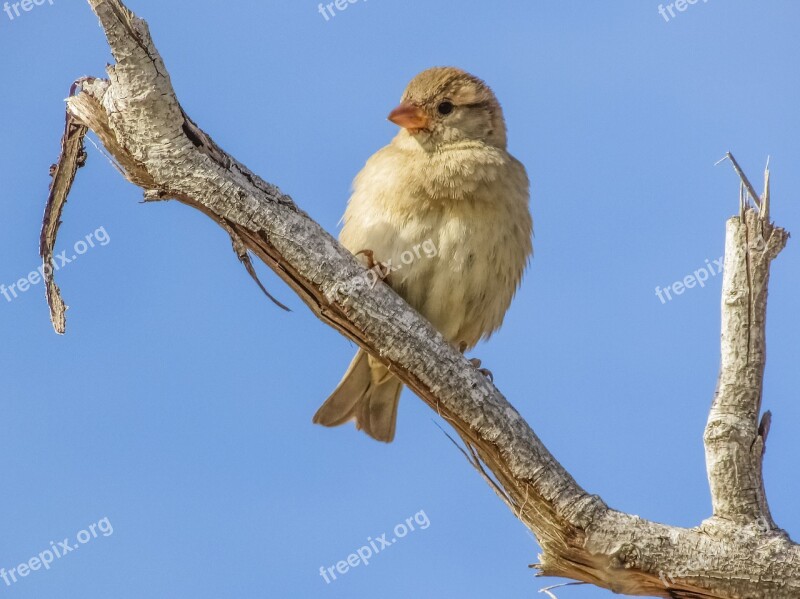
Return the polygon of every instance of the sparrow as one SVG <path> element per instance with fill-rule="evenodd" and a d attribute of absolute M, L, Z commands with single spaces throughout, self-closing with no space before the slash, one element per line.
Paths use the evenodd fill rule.
<path fill-rule="evenodd" d="M 390 144 L 375 153 L 354 180 L 352 193 L 344 215 L 339 241 L 354 254 L 365 254 L 384 264 L 394 265 L 385 282 L 434 325 L 448 341 L 462 352 L 474 347 L 482 339 L 488 339 L 501 325 L 532 254 L 533 223 L 529 206 L 529 180 L 524 166 L 507 152 L 507 131 L 501 106 L 491 89 L 482 80 L 456 67 L 435 67 L 422 72 L 410 82 L 399 105 L 387 118 L 401 128 Z M 356 427 L 380 442 L 393 441 L 402 383 L 376 358 L 359 349 L 337 388 L 318 410 L 312 421 L 325 426 L 337 426 L 354 419 Z M 418 252 L 423 244 L 436 248 L 436 252 Z"/>

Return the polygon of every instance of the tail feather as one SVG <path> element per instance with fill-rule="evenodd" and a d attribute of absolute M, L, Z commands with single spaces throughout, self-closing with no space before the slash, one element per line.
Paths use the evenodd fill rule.
<path fill-rule="evenodd" d="M 337 388 L 315 414 L 312 422 L 326 426 L 337 426 L 355 418 L 357 429 L 362 430 L 374 439 L 388 443 L 394 439 L 398 404 L 403 384 L 390 373 L 386 367 L 363 351 L 359 350 Z"/>

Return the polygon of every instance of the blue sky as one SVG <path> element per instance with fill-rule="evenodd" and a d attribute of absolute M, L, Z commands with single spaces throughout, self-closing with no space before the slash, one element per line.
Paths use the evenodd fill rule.
<path fill-rule="evenodd" d="M 651 0 L 604 2 L 360 0 L 326 21 L 314 1 L 131 0 L 129 6 L 148 20 L 185 110 L 225 148 L 288 194 L 327 230 L 336 231 L 354 174 L 396 131 L 385 119 L 413 74 L 432 65 L 455 64 L 488 80 L 505 106 L 511 150 L 527 167 L 532 180 L 536 256 L 500 333 L 474 351 L 495 374 L 496 383 L 579 482 L 617 508 L 676 525 L 694 526 L 711 512 L 701 437 L 717 376 L 721 275 L 663 304 L 654 293 L 722 256 L 725 220 L 737 210 L 738 181 L 729 165 L 713 166 L 730 149 L 758 184 L 767 155 L 772 157 L 774 219 L 800 233 L 800 94 L 796 74 L 800 5 L 791 1 L 709 0 L 665 20 Z M 537 561 L 536 542 L 470 467 L 437 427 L 438 418 L 408 391 L 403 394 L 396 442 L 385 447 L 346 427 L 330 430 L 311 425 L 312 414 L 338 381 L 356 348 L 316 320 L 273 275 L 260 268 L 271 291 L 295 310 L 287 315 L 266 301 L 238 264 L 225 233 L 204 216 L 175 202 L 141 205 L 141 191 L 128 184 L 91 145 L 64 215 L 59 252 L 101 229 L 108 235 L 58 273 L 69 311 L 67 336 L 52 333 L 41 284 L 0 303 L 0 456 L 0 567 L 8 570 L 82 531 L 113 529 L 7 587 L 0 579 L 0 597 L 318 597 L 325 598 L 530 597 L 553 580 L 536 580 L 526 565 Z M 38 267 L 37 242 L 48 178 L 63 125 L 63 99 L 75 77 L 104 74 L 109 49 L 85 1 L 54 0 L 12 19 L 0 11 L 0 47 L 5 90 L 1 136 L 0 283 L 10 285 Z M 792 240 L 773 268 L 768 325 L 769 358 L 764 403 L 775 415 L 766 461 L 766 482 L 774 517 L 791 533 L 798 534 L 796 457 L 800 452 L 800 371 L 797 367 L 800 252 Z M 429 523 L 329 584 L 319 573 L 414 515 Z M 606 591 L 583 586 L 558 590 L 559 599 L 611 597 Z"/>

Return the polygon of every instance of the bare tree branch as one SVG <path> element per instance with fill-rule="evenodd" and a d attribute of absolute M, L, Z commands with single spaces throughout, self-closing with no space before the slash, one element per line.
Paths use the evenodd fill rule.
<path fill-rule="evenodd" d="M 765 174 L 765 191 L 759 204 L 760 212 L 746 208 L 743 217 L 728 220 L 725 255 L 722 306 L 721 369 L 716 393 L 705 432 L 706 458 L 715 517 L 741 524 L 750 524 L 760 519 L 771 529 L 775 527 L 770 514 L 762 477 L 762 461 L 770 419 L 768 415 L 763 423 L 759 422 L 766 355 L 765 329 L 770 265 L 787 243 L 790 234 L 767 221 L 769 202 L 769 170 Z M 727 153 L 746 188 L 753 189 L 732 155 Z"/>
<path fill-rule="evenodd" d="M 43 273 L 48 303 L 51 310 L 51 320 L 56 331 L 60 334 L 65 333 L 67 307 L 54 280 L 54 248 L 61 221 L 61 216 L 78 169 L 85 164 L 86 158 L 83 141 L 88 129 L 85 125 L 79 124 L 71 114 L 67 113 L 64 133 L 62 139 L 60 155 L 57 163 L 51 167 L 51 183 L 49 196 L 46 204 L 40 240 L 40 255 L 43 260 Z M 75 84 L 70 94 L 74 94 Z"/>
<path fill-rule="evenodd" d="M 715 517 L 692 529 L 670 527 L 611 509 L 598 497 L 587 493 L 553 457 L 524 420 L 496 388 L 383 282 L 371 287 L 360 263 L 274 185 L 268 184 L 222 150 L 181 110 L 168 74 L 143 21 L 135 17 L 119 0 L 88 0 L 103 26 L 116 63 L 108 68 L 108 81 L 89 80 L 67 101 L 69 117 L 96 134 L 130 180 L 144 189 L 146 199 L 177 199 L 214 219 L 232 237 L 238 256 L 254 253 L 280 276 L 321 319 L 374 355 L 457 430 L 468 446 L 474 466 L 485 465 L 501 488 L 494 489 L 509 503 L 516 516 L 536 534 L 543 551 L 537 568 L 542 575 L 561 576 L 601 586 L 622 594 L 695 599 L 785 599 L 800 597 L 800 550 L 769 518 L 759 468 L 767 426 L 758 427 L 764 360 L 764 320 L 769 264 L 786 242 L 784 233 L 750 209 L 728 221 L 723 326 L 723 368 L 706 438 Z M 757 254 L 749 249 L 758 232 L 764 235 L 765 247 Z"/>

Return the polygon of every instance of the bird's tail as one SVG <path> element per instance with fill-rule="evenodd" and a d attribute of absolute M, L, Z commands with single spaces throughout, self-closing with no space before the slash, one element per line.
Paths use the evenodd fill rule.
<path fill-rule="evenodd" d="M 402 384 L 387 368 L 364 351 L 359 350 L 336 389 L 315 414 L 312 422 L 330 427 L 340 425 L 355 418 L 356 427 L 378 441 L 391 442 L 395 434 L 397 411 Z"/>

